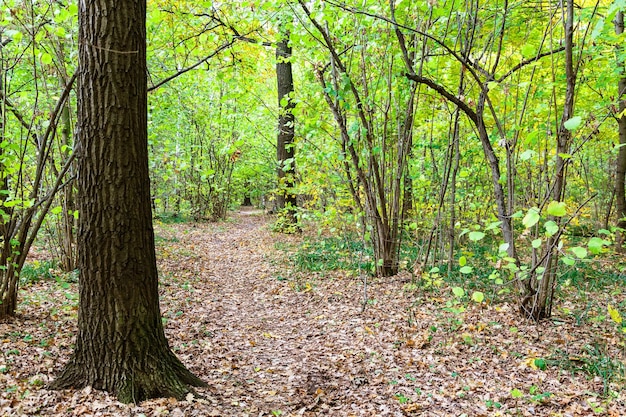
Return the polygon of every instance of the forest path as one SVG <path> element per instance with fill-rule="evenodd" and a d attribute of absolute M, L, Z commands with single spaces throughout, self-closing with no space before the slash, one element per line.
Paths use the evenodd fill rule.
<path fill-rule="evenodd" d="M 0 416 L 356 416 L 549 416 L 626 415 L 626 401 L 619 386 L 611 385 L 619 397 L 607 404 L 601 395 L 604 380 L 562 367 L 572 357 L 577 365 L 595 359 L 587 352 L 600 336 L 613 337 L 612 323 L 597 320 L 580 326 L 568 315 L 557 316 L 553 321 L 539 326 L 520 320 L 515 304 L 459 302 L 445 285 L 434 291 L 411 287 L 408 275 L 379 279 L 368 278 L 368 302 L 363 312 L 363 281 L 341 270 L 316 273 L 296 271 L 293 257 L 304 242 L 318 238 L 312 229 L 293 237 L 270 232 L 271 219 L 259 212 L 234 213 L 227 222 L 195 224 L 158 224 L 155 230 L 159 271 L 162 314 L 169 343 L 182 362 L 210 386 L 183 401 L 156 399 L 133 405 L 120 404 L 111 395 L 88 388 L 77 391 L 46 391 L 43 386 L 57 375 L 71 353 L 76 328 L 77 284 L 43 278 L 22 288 L 18 318 L 0 324 L 0 388 Z M 553 358 L 546 369 L 537 369 L 536 358 Z M 606 349 L 619 349 L 619 340 L 612 340 Z"/>
<path fill-rule="evenodd" d="M 193 249 L 189 265 L 193 265 L 197 279 L 192 285 L 196 304 L 191 310 L 175 303 L 171 306 L 166 300 L 164 314 L 182 312 L 176 320 L 188 321 L 193 330 L 186 335 L 171 334 L 169 338 L 180 343 L 183 336 L 192 347 L 194 340 L 205 340 L 202 345 L 190 349 L 188 359 L 183 357 L 184 363 L 194 363 L 193 370 L 209 383 L 216 415 L 272 415 L 280 412 L 304 415 L 349 413 L 350 405 L 340 400 L 355 385 L 367 382 L 359 367 L 343 369 L 347 363 L 354 364 L 353 355 L 360 362 L 364 355 L 361 348 L 356 351 L 351 341 L 356 340 L 352 327 L 347 328 L 337 318 L 349 319 L 359 314 L 358 288 L 352 284 L 352 292 L 340 281 L 328 282 L 323 294 L 317 294 L 310 282 L 296 283 L 280 260 L 281 253 L 275 250 L 275 245 L 294 243 L 302 238 L 275 234 L 269 231 L 266 217 L 258 213 L 242 212 L 234 215 L 233 223 L 197 226 L 188 231 L 176 232 L 174 251 Z M 185 269 L 186 262 L 173 255 L 160 264 Z M 361 412 L 373 407 L 377 401 L 365 396 L 358 401 Z M 179 273 L 177 282 L 185 287 L 190 281 L 182 281 Z M 354 302 L 345 303 L 346 290 Z M 182 356 L 187 355 L 184 348 L 177 352 Z M 181 298 L 164 296 L 164 300 Z"/>

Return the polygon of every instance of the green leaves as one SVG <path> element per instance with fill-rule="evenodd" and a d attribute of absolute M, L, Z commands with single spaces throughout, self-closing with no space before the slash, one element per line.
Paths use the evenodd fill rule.
<path fill-rule="evenodd" d="M 475 242 L 480 240 L 484 238 L 485 237 L 485 233 L 478 231 L 473 231 L 469 233 L 469 238 L 470 240 Z"/>
<path fill-rule="evenodd" d="M 529 209 L 527 213 L 524 217 L 522 221 L 523 225 L 527 228 L 530 228 L 537 224 L 540 219 L 540 216 L 539 209 L 538 209 L 534 207 Z"/>
<path fill-rule="evenodd" d="M 551 201 L 546 208 L 546 214 L 555 217 L 564 217 L 567 213 L 566 202 Z M 536 225 L 541 219 L 540 209 L 533 207 L 528 210 L 528 211 L 522 220 L 523 225 L 528 229 Z M 550 237 L 556 234 L 560 228 L 554 220 L 549 220 L 543 225 L 546 232 L 546 236 Z"/>
<path fill-rule="evenodd" d="M 587 249 L 586 249 L 582 247 L 578 246 L 570 249 L 574 254 L 577 258 L 582 259 L 586 258 L 588 254 Z"/>
<path fill-rule="evenodd" d="M 45 65 L 50 65 L 53 61 L 52 57 L 51 55 L 47 53 L 43 53 L 42 55 L 41 53 L 41 63 Z"/>
<path fill-rule="evenodd" d="M 470 266 L 465 266 L 461 268 L 460 269 L 459 271 L 463 274 L 470 274 L 473 270 L 474 269 Z"/>
<path fill-rule="evenodd" d="M 582 122 L 582 118 L 579 116 L 575 116 L 564 122 L 563 126 L 568 130 L 571 131 L 575 130 L 579 127 Z"/>
<path fill-rule="evenodd" d="M 544 370 L 547 368 L 547 364 L 545 359 L 541 358 L 537 358 L 534 360 L 534 364 L 538 369 L 543 370 Z"/>
<path fill-rule="evenodd" d="M 479 291 L 475 291 L 472 295 L 472 300 L 477 303 L 481 303 L 483 302 L 485 298 L 484 293 Z"/>
<path fill-rule="evenodd" d="M 523 397 L 523 392 L 516 388 L 514 390 L 513 388 L 510 392 L 511 397 L 515 399 L 518 399 Z"/>
<path fill-rule="evenodd" d="M 472 301 L 473 301 L 479 304 L 483 302 L 485 300 L 485 296 L 483 292 L 478 291 L 474 291 L 471 296 Z M 466 294 L 465 290 L 462 288 L 457 286 L 452 288 L 452 292 L 456 298 L 463 298 Z"/>
<path fill-rule="evenodd" d="M 567 212 L 566 209 L 566 202 L 561 202 L 553 201 L 548 204 L 548 206 L 546 210 L 547 214 L 552 216 L 559 217 L 565 216 Z"/>
<path fill-rule="evenodd" d="M 597 237 L 592 237 L 589 241 L 587 246 L 588 246 L 589 251 L 593 254 L 597 254 L 595 255 L 602 253 L 604 250 L 604 246 L 608 246 L 612 243 L 610 241 Z"/>
<path fill-rule="evenodd" d="M 558 232 L 559 228 L 559 226 L 554 221 L 550 220 L 544 224 L 545 234 L 548 238 L 554 235 Z"/>

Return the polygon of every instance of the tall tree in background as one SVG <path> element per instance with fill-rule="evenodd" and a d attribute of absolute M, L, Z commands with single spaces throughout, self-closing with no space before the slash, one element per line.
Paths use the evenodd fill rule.
<path fill-rule="evenodd" d="M 280 32 L 281 37 L 276 47 L 276 69 L 279 111 L 277 146 L 278 178 L 277 209 L 286 209 L 286 217 L 289 224 L 296 225 L 295 210 L 297 205 L 296 196 L 293 189 L 295 184 L 295 149 L 294 145 L 295 127 L 295 119 L 293 113 L 295 105 L 293 98 L 294 86 L 291 61 L 292 49 L 289 43 L 289 32 L 284 21 L 281 24 Z"/>
<path fill-rule="evenodd" d="M 618 49 L 618 68 L 620 76 L 618 83 L 618 87 L 619 113 L 617 118 L 619 135 L 619 146 L 616 171 L 616 204 L 618 221 L 617 226 L 622 229 L 626 229 L 626 194 L 625 190 L 626 174 L 626 75 L 625 63 L 623 58 L 624 48 L 620 46 Z M 617 35 L 621 35 L 624 31 L 624 19 L 623 12 L 619 11 L 616 15 L 615 20 L 615 31 Z M 624 232 L 620 230 L 618 243 L 621 250 L 623 250 L 624 240 Z"/>
<path fill-rule="evenodd" d="M 189 372 L 172 352 L 165 337 L 160 316 L 157 272 L 151 211 L 147 143 L 146 0 L 131 0 L 122 3 L 115 0 L 81 2 L 79 19 L 78 164 L 79 229 L 78 233 L 80 284 L 79 328 L 73 355 L 57 380 L 49 386 L 54 389 L 89 386 L 115 393 L 120 401 L 127 402 L 162 396 L 181 398 L 190 390 L 189 386 L 203 386 L 203 382 Z"/>

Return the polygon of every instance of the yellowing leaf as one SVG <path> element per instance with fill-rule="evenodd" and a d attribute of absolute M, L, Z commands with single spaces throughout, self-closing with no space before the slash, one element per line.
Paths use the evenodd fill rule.
<path fill-rule="evenodd" d="M 567 213 L 566 208 L 566 203 L 564 202 L 551 201 L 548 205 L 546 212 L 549 215 L 557 217 L 561 217 L 565 215 Z"/>
<path fill-rule="evenodd" d="M 540 219 L 539 209 L 533 207 L 529 209 L 527 213 L 524 217 L 522 221 L 523 225 L 527 228 L 530 228 L 536 224 Z"/>
<path fill-rule="evenodd" d="M 608 305 L 608 311 L 611 318 L 615 323 L 620 324 L 622 323 L 622 319 L 621 315 L 618 310 L 614 308 L 610 305 Z"/>
<path fill-rule="evenodd" d="M 476 302 L 477 303 L 482 303 L 484 300 L 484 293 L 479 291 L 475 291 L 472 295 L 472 300 Z"/>
<path fill-rule="evenodd" d="M 523 363 L 525 366 L 530 367 L 534 369 L 536 369 L 536 367 L 534 363 L 534 359 L 536 358 L 528 358 L 524 360 Z"/>

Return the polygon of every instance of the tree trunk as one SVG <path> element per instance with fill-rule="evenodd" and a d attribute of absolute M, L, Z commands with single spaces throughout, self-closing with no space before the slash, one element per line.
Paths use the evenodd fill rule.
<path fill-rule="evenodd" d="M 78 236 L 80 281 L 80 302 L 78 316 L 78 331 L 74 352 L 60 376 L 49 387 L 55 389 L 90 386 L 116 394 L 119 400 L 126 403 L 162 396 L 182 399 L 192 386 L 204 386 L 203 382 L 188 371 L 170 350 L 162 326 L 159 304 L 158 283 L 152 222 L 148 169 L 147 122 L 146 35 L 145 30 L 146 0 L 132 0 L 122 3 L 112 0 L 81 3 L 79 15 L 78 162 L 78 207 L 80 212 Z"/>
<path fill-rule="evenodd" d="M 12 250 L 10 241 L 13 236 L 12 229 L 13 224 L 11 220 L 6 220 L 4 215 L 0 217 L 0 238 L 3 242 L 0 246 L 0 265 L 5 265 L 9 264 L 9 267 L 0 270 L 0 319 L 9 316 L 14 315 L 17 307 L 17 279 L 10 264 L 5 261 L 12 256 Z M 5 76 L 4 69 L 4 60 L 0 59 L 0 97 L 4 98 L 0 102 L 0 143 L 3 143 L 5 139 L 6 117 L 6 109 L 4 85 Z M 0 206 L 4 206 L 4 203 L 9 196 L 8 189 L 8 177 L 5 175 L 0 175 Z M 0 39 L 0 51 L 10 40 Z M 0 171 L 6 173 L 4 163 L 0 162 Z M 0 148 L 0 161 L 2 160 L 3 148 Z M 2 207 L 2 214 L 5 214 L 5 210 L 10 210 L 12 209 Z M 10 217 L 10 213 L 6 213 L 6 217 Z M 3 57 L 0 53 L 0 58 Z"/>
<path fill-rule="evenodd" d="M 623 60 L 618 60 L 618 66 L 620 73 L 620 77 L 618 84 L 619 116 L 617 120 L 618 124 L 619 140 L 620 149 L 619 147 L 616 168 L 616 183 L 615 190 L 617 219 L 617 227 L 621 229 L 618 233 L 618 247 L 620 251 L 623 251 L 625 231 L 626 227 L 626 195 L 625 191 L 626 173 L 626 115 L 624 114 L 626 110 L 626 72 L 624 66 L 625 64 Z M 624 32 L 624 15 L 621 11 L 616 14 L 615 21 L 615 32 L 619 35 Z M 620 45 L 619 50 L 624 50 Z"/>
<path fill-rule="evenodd" d="M 293 189 L 295 182 L 295 149 L 293 145 L 295 133 L 293 110 L 295 106 L 292 95 L 294 91 L 291 58 L 292 50 L 289 44 L 289 32 L 281 27 L 281 38 L 276 47 L 276 68 L 279 110 L 278 133 L 277 142 L 278 180 L 277 209 L 286 209 L 286 216 L 289 223 L 296 224 L 295 209 L 297 205 L 296 196 Z"/>
<path fill-rule="evenodd" d="M 63 271 L 69 272 L 76 268 L 76 254 L 75 235 L 76 217 L 74 216 L 75 206 L 74 193 L 75 181 L 73 178 L 65 187 L 63 191 L 62 202 L 63 212 L 62 210 L 61 239 L 61 267 Z M 64 153 L 65 158 L 69 158 L 71 139 L 70 104 L 66 103 L 62 110 L 61 116 L 62 128 L 61 127 L 62 144 L 67 147 Z M 67 88 L 67 84 L 62 87 Z"/>
<path fill-rule="evenodd" d="M 566 170 L 568 162 L 562 155 L 569 154 L 571 146 L 571 132 L 563 125 L 573 116 L 576 79 L 573 59 L 574 0 L 568 0 L 562 5 L 565 9 L 564 32 L 566 88 L 563 110 L 557 135 L 557 141 L 554 185 L 550 197 L 554 201 L 563 202 L 566 184 Z M 554 290 L 556 283 L 556 278 L 558 263 L 558 252 L 557 247 L 560 234 L 556 234 L 548 239 L 545 246 L 544 269 L 543 275 L 534 273 L 530 283 L 531 291 L 524 300 L 521 307 L 523 314 L 536 320 L 551 317 Z M 562 219 L 552 216 L 548 218 L 559 224 Z"/>

